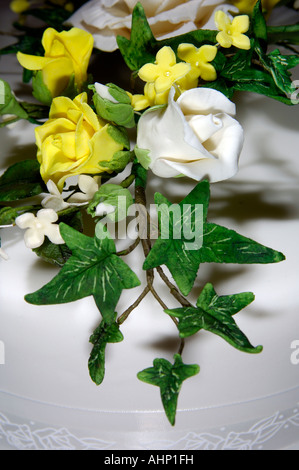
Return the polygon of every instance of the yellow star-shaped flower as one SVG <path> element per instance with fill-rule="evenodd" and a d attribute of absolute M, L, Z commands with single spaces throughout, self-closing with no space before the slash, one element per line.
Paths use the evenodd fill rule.
<path fill-rule="evenodd" d="M 159 50 L 157 54 L 155 63 L 146 63 L 138 72 L 139 77 L 145 82 L 154 83 L 156 93 L 160 94 L 170 89 L 175 82 L 185 76 L 189 72 L 191 68 L 190 64 L 183 63 L 176 63 L 176 57 L 174 52 L 169 46 L 165 46 Z"/>
<path fill-rule="evenodd" d="M 178 57 L 191 65 L 191 69 L 187 76 L 191 79 L 196 79 L 200 76 L 203 80 L 210 81 L 214 81 L 217 77 L 216 71 L 214 67 L 209 62 L 215 59 L 217 52 L 217 47 L 210 45 L 204 45 L 197 49 L 193 44 L 181 43 L 178 48 Z"/>
<path fill-rule="evenodd" d="M 241 15 L 237 16 L 231 21 L 228 15 L 227 15 L 222 11 L 218 10 L 215 14 L 215 21 L 217 28 L 220 32 L 217 34 L 216 39 L 222 47 L 227 48 L 234 46 L 241 49 L 250 50 L 250 41 L 249 37 L 242 33 L 248 32 L 249 26 L 249 15 Z"/>
<path fill-rule="evenodd" d="M 144 89 L 144 94 L 129 95 L 131 99 L 131 104 L 135 111 L 140 111 L 152 106 L 159 105 L 167 104 L 168 98 L 169 90 L 163 93 L 157 94 L 155 90 L 154 83 L 146 83 Z"/>

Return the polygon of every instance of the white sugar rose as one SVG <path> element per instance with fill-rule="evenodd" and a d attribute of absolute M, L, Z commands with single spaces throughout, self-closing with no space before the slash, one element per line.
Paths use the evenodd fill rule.
<path fill-rule="evenodd" d="M 158 39 L 163 39 L 186 33 L 200 28 L 211 29 L 215 29 L 213 13 L 220 4 L 222 10 L 226 11 L 227 9 L 234 10 L 233 5 L 223 5 L 221 0 L 141 0 L 140 2 L 144 9 L 148 20 L 154 35 Z M 69 18 L 68 22 L 72 25 L 87 31 L 93 35 L 95 47 L 104 51 L 110 52 L 118 48 L 115 36 L 120 35 L 129 38 L 132 18 L 132 12 L 138 0 L 91 0 L 84 5 Z"/>
<path fill-rule="evenodd" d="M 174 102 L 175 91 L 172 87 L 167 107 L 151 108 L 142 115 L 138 124 L 136 154 L 141 164 L 160 177 L 173 177 L 184 175 L 198 181 L 207 177 L 212 183 L 230 178 L 237 172 L 239 156 L 243 145 L 243 130 L 240 124 L 232 117 L 235 113 L 235 105 L 219 91 L 213 89 L 203 88 L 192 89 L 185 92 Z"/>

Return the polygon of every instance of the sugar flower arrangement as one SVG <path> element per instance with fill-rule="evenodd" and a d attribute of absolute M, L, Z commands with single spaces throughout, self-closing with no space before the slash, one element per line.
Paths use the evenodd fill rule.
<path fill-rule="evenodd" d="M 248 292 L 219 296 L 208 280 L 194 305 L 189 298 L 202 263 L 266 264 L 283 261 L 284 255 L 228 228 L 208 221 L 210 185 L 232 177 L 236 174 L 243 144 L 244 130 L 235 118 L 236 108 L 233 99 L 235 91 L 259 93 L 290 106 L 296 104 L 290 70 L 299 64 L 299 25 L 268 26 L 267 19 L 277 0 L 239 0 L 226 5 L 218 0 L 165 1 L 95 0 L 88 2 L 52 1 L 40 6 L 29 0 L 14 0 L 10 7 L 20 15 L 16 25 L 21 32 L 17 43 L 0 52 L 17 54 L 24 83 L 31 83 L 34 100 L 29 103 L 18 99 L 8 83 L 1 79 L 1 127 L 23 119 L 31 122 L 37 150 L 30 160 L 21 160 L 7 169 L 0 178 L 0 227 L 17 226 L 24 231 L 25 245 L 44 260 L 57 266 L 58 272 L 48 284 L 25 297 L 27 302 L 37 305 L 69 303 L 92 295 L 99 312 L 99 325 L 90 337 L 92 346 L 88 364 L 90 378 L 99 386 L 103 381 L 105 373 L 105 352 L 108 344 L 124 341 L 120 326 L 149 293 L 177 328 L 180 345 L 171 362 L 163 358 L 154 359 L 153 365 L 136 374 L 140 380 L 159 387 L 163 406 L 169 422 L 174 426 L 178 397 L 183 381 L 199 373 L 199 365 L 183 363 L 184 341 L 202 329 L 218 335 L 238 350 L 250 353 L 260 353 L 263 346 L 253 346 L 234 320 L 234 315 L 254 301 L 254 293 Z M 121 88 L 116 76 L 107 83 L 88 71 L 93 57 L 107 58 L 112 53 L 127 71 L 132 83 L 130 89 Z M 146 283 L 141 293 L 125 311 L 121 311 L 121 294 L 124 289 L 134 289 L 142 284 L 134 270 L 125 260 L 140 244 L 144 252 L 140 262 L 146 275 Z M 176 205 L 163 195 L 163 181 L 169 177 L 183 188 L 186 176 L 194 188 Z M 155 194 L 157 222 L 152 222 L 146 195 L 146 186 L 149 173 L 156 179 L 162 191 Z M 154 287 L 156 274 L 162 279 L 177 303 L 177 308 L 169 309 Z M 116 228 L 119 224 L 128 229 L 132 215 L 135 219 L 134 231 L 127 230 L 127 249 L 117 250 Z M 43 20 L 46 26 L 37 30 L 24 24 L 30 15 Z M 87 235 L 84 223 L 86 213 L 93 224 L 93 236 Z M 291 53 L 282 53 L 274 44 L 283 44 Z M 7 260 L 9 255 L 3 248 L 0 256 Z M 298 8 L 296 1 L 288 8 Z"/>

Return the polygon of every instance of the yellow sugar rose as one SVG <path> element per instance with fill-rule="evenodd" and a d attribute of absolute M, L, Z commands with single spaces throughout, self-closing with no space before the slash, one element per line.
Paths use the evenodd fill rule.
<path fill-rule="evenodd" d="M 125 146 L 120 137 L 114 140 L 117 130 L 112 125 L 102 122 L 87 103 L 87 95 L 84 91 L 73 100 L 66 97 L 58 97 L 53 100 L 48 121 L 35 129 L 36 141 L 38 149 L 37 158 L 41 166 L 40 170 L 42 178 L 46 183 L 51 179 L 62 192 L 64 183 L 67 177 L 83 174 L 98 174 L 107 170 L 107 166 L 101 166 L 101 162 L 109 162 L 117 152 L 122 151 Z"/>
<path fill-rule="evenodd" d="M 75 84 L 80 92 L 82 84 L 87 80 L 87 70 L 94 43 L 92 35 L 78 28 L 72 28 L 72 30 L 59 32 L 52 28 L 47 28 L 43 35 L 42 42 L 45 52 L 43 57 L 25 54 L 20 52 L 17 53 L 17 58 L 19 62 L 24 68 L 34 71 L 41 71 L 43 82 L 50 92 L 52 97 L 57 97 L 65 90 L 69 83 L 72 76 L 74 76 Z"/>

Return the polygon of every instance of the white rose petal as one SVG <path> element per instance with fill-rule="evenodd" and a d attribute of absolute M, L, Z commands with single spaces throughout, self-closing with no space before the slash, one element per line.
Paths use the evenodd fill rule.
<path fill-rule="evenodd" d="M 239 123 L 230 115 L 235 115 L 235 105 L 216 89 L 198 88 L 184 92 L 175 103 L 174 99 L 175 89 L 170 90 L 168 106 L 164 109 L 150 109 L 142 115 L 138 123 L 137 142 L 137 148 L 148 150 L 148 156 L 150 160 L 149 168 L 157 175 L 161 177 L 174 177 L 182 174 L 198 181 L 207 177 L 211 182 L 215 182 L 230 178 L 237 172 L 239 156 L 243 145 L 243 130 Z"/>
<path fill-rule="evenodd" d="M 215 29 L 213 14 L 216 9 L 221 7 L 222 11 L 239 11 L 230 4 L 222 4 L 222 0 L 191 0 L 187 1 L 169 0 L 160 1 L 156 0 L 141 0 L 140 2 L 143 6 L 148 20 L 154 35 L 159 40 L 183 34 L 200 28 L 211 29 Z M 95 47 L 104 51 L 111 52 L 118 48 L 116 38 L 119 35 L 129 38 L 132 19 L 132 12 L 137 2 L 136 0 L 91 0 L 85 4 L 68 19 L 68 23 L 89 32 L 93 35 L 95 43 Z"/>

